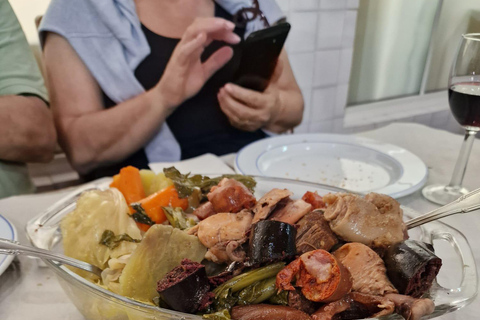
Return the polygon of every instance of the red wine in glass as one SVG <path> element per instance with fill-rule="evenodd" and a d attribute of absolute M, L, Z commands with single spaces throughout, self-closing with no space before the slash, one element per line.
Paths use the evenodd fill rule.
<path fill-rule="evenodd" d="M 450 87 L 448 92 L 450 108 L 454 116 L 458 123 L 467 129 L 476 130 L 480 129 L 480 82 L 464 82 L 455 84 Z"/>
<path fill-rule="evenodd" d="M 462 186 L 470 154 L 476 134 L 480 129 L 480 33 L 462 35 L 461 42 L 454 60 L 449 78 L 449 84 L 448 97 L 451 110 L 456 120 L 465 130 L 465 135 L 459 155 L 449 184 L 433 184 L 423 188 L 422 193 L 425 198 L 435 203 L 444 205 L 455 200 L 468 193 L 468 189 Z"/>

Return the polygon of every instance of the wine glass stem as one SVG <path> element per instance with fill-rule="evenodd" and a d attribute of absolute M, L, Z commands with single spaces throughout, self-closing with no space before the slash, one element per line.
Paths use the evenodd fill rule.
<path fill-rule="evenodd" d="M 461 188 L 466 169 L 468 161 L 470 155 L 477 131 L 471 130 L 466 130 L 466 132 L 463 143 L 461 148 L 459 157 L 457 160 L 451 180 L 448 187 L 455 188 Z"/>

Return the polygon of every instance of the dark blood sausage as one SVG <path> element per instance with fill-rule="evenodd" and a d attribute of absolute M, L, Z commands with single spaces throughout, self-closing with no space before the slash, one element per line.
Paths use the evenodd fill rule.
<path fill-rule="evenodd" d="M 288 306 L 299 310 L 304 312 L 308 314 L 311 314 L 318 310 L 322 303 L 318 303 L 311 301 L 304 297 L 299 288 L 298 288 L 294 291 L 289 291 L 288 294 Z"/>
<path fill-rule="evenodd" d="M 226 213 L 224 212 L 236 213 L 244 209 L 251 209 L 256 203 L 256 199 L 250 190 L 246 186 L 234 179 L 223 178 L 217 186 L 212 187 L 207 196 L 213 207 L 213 210 L 218 213 Z"/>
<path fill-rule="evenodd" d="M 388 248 L 384 258 L 388 277 L 400 293 L 416 298 L 420 297 L 429 290 L 442 265 L 441 259 L 434 254 L 433 249 L 430 249 L 425 243 L 414 240 L 405 240 Z"/>
<path fill-rule="evenodd" d="M 317 194 L 319 193 L 315 192 L 312 192 L 308 191 L 303 195 L 302 200 L 312 205 L 312 210 L 325 208 L 326 206 L 324 202 L 323 201 L 323 197 Z"/>
<path fill-rule="evenodd" d="M 282 306 L 271 305 L 261 304 L 256 305 L 238 306 L 233 307 L 231 314 L 233 320 L 311 320 L 311 317 L 307 314 L 303 312 L 293 308 Z"/>
<path fill-rule="evenodd" d="M 339 242 L 334 233 L 332 232 L 328 223 L 325 219 L 322 212 L 315 211 L 305 215 L 302 219 L 297 222 L 298 226 L 296 240 L 297 254 L 302 254 L 312 250 L 321 249 L 328 251 Z"/>
<path fill-rule="evenodd" d="M 352 292 L 352 293 L 346 295 L 339 300 L 330 303 L 323 306 L 312 315 L 312 320 L 340 320 L 361 319 L 373 317 L 377 317 L 392 314 L 395 309 L 394 303 L 388 299 L 384 297 Z"/>
<path fill-rule="evenodd" d="M 267 262 L 279 261 L 294 257 L 296 254 L 296 246 L 295 242 L 296 236 L 296 228 L 292 225 L 283 222 L 270 220 L 263 220 L 254 224 L 251 230 L 249 242 L 249 256 L 251 264 L 261 264 Z"/>
<path fill-rule="evenodd" d="M 208 293 L 210 289 L 210 284 L 203 265 L 192 261 L 188 259 L 184 259 L 179 266 L 176 267 L 157 283 L 157 291 L 160 295 L 161 299 L 166 303 L 174 310 L 187 313 L 195 313 L 201 306 L 206 304 L 205 300 L 208 300 Z"/>

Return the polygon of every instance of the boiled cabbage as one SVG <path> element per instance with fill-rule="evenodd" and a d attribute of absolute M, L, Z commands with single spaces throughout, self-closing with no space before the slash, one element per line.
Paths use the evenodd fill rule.
<path fill-rule="evenodd" d="M 117 234 L 128 234 L 131 238 L 140 240 L 142 239 L 141 232 L 134 221 L 128 214 L 128 206 L 122 194 L 115 187 L 104 191 L 97 190 L 85 192 L 77 202 L 76 209 L 65 217 L 62 221 L 60 226 L 62 231 L 64 251 L 66 255 L 92 264 L 102 269 L 106 269 L 108 260 L 132 253 L 138 245 L 138 243 L 123 241 L 113 250 L 104 245 L 99 244 L 104 230 L 110 230 Z M 96 278 L 92 274 L 82 271 L 71 269 L 90 280 Z"/>
<path fill-rule="evenodd" d="M 201 243 L 196 236 L 189 235 L 185 232 L 171 226 L 157 224 L 153 226 L 146 232 L 142 241 L 132 254 L 125 267 L 119 279 L 122 295 L 131 298 L 147 303 L 151 303 L 158 294 L 156 290 L 158 280 L 162 279 L 167 273 L 180 264 L 184 257 L 196 262 L 200 262 L 206 253 L 206 249 Z"/>

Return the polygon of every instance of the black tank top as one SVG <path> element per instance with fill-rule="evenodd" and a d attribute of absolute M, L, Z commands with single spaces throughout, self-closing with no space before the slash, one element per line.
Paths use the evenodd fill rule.
<path fill-rule="evenodd" d="M 217 98 L 218 90 L 232 80 L 240 59 L 239 55 L 235 53 L 232 59 L 221 69 L 211 77 L 197 95 L 181 104 L 167 119 L 168 124 L 179 144 L 181 149 L 181 159 L 188 159 L 209 152 L 217 155 L 221 155 L 236 152 L 245 145 L 267 136 L 261 129 L 254 132 L 247 132 L 236 129 L 231 126 L 226 116 L 221 110 Z M 135 71 L 135 76 L 145 89 L 149 90 L 157 84 L 163 74 L 169 59 L 180 39 L 169 38 L 159 35 L 151 31 L 142 25 L 142 28 L 152 52 L 139 65 Z M 148 168 L 148 161 L 143 146 L 139 146 L 139 150 L 124 160 L 116 164 L 98 168 L 83 177 L 86 180 L 91 180 L 106 176 L 110 176 L 118 173 L 122 167 L 130 165 L 140 168 Z M 204 62 L 211 54 L 224 45 L 222 42 L 213 41 L 205 50 L 201 58 Z M 215 16 L 232 21 L 232 16 L 221 7 L 215 3 Z M 114 107 L 116 103 L 103 93 L 103 100 L 106 108 Z M 234 32 L 243 38 L 245 30 L 237 27 Z"/>

